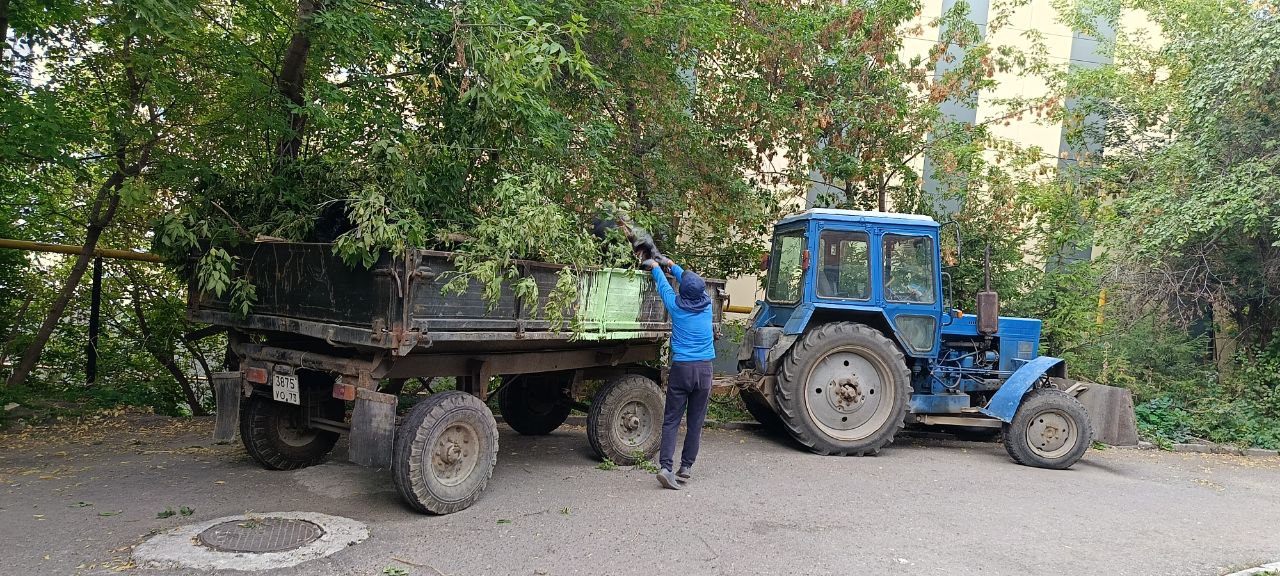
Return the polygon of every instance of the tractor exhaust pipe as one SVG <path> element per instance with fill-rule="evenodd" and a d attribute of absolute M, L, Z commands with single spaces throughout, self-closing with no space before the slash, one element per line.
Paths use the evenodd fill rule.
<path fill-rule="evenodd" d="M 984 250 L 984 289 L 977 294 L 977 312 L 976 317 L 977 329 L 980 334 L 987 335 L 995 334 L 998 330 L 999 308 L 998 294 L 990 288 L 990 248 L 988 243 Z"/>

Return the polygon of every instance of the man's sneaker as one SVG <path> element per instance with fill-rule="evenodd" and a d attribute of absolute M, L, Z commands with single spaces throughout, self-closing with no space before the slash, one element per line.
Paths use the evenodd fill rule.
<path fill-rule="evenodd" d="M 687 480 L 691 478 L 692 473 L 690 467 L 686 466 L 681 466 L 676 473 L 677 477 L 682 480 Z"/>
<path fill-rule="evenodd" d="M 675 475 L 668 469 L 663 469 L 656 475 L 659 484 L 663 487 L 668 489 L 679 490 L 681 489 L 679 482 Z"/>

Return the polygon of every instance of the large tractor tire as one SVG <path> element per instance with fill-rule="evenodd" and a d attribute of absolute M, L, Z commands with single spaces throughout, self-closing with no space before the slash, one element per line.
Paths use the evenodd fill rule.
<path fill-rule="evenodd" d="M 312 429 L 303 426 L 303 411 L 306 407 L 275 401 L 267 397 L 255 394 L 242 400 L 240 418 L 240 433 L 242 442 L 248 454 L 266 469 L 275 470 L 292 470 L 319 464 L 334 447 L 340 436 L 337 432 Z M 322 401 L 321 412 L 327 419 L 341 421 L 345 418 L 345 405 L 339 400 L 327 399 Z"/>
<path fill-rule="evenodd" d="M 569 400 L 562 392 L 563 384 L 573 374 L 555 373 L 506 376 L 503 384 L 498 393 L 498 407 L 506 423 L 517 432 L 524 435 L 546 435 L 555 430 L 565 422 L 571 411 Z"/>
<path fill-rule="evenodd" d="M 1054 388 L 1040 388 L 1027 392 L 1012 421 L 1004 427 L 1004 444 L 1009 455 L 1016 463 L 1036 467 L 1054 469 L 1066 469 L 1076 463 L 1092 444 L 1093 432 L 1086 408 L 1074 397 Z"/>
<path fill-rule="evenodd" d="M 775 392 L 781 420 L 790 434 L 799 442 L 815 453 L 827 455 L 872 455 L 892 441 L 897 431 L 904 427 L 911 388 L 909 374 L 902 351 L 881 333 L 865 325 L 849 322 L 835 322 L 812 328 L 794 346 L 780 366 Z"/>
<path fill-rule="evenodd" d="M 740 397 L 746 409 L 752 416 L 755 420 L 768 429 L 773 430 L 777 430 L 783 427 L 782 421 L 774 409 L 760 393 L 754 390 L 741 389 L 739 392 Z"/>
<path fill-rule="evenodd" d="M 587 432 L 589 443 L 598 456 L 620 465 L 634 465 L 645 459 L 652 459 L 660 447 L 665 403 L 665 397 L 661 388 L 650 378 L 637 374 L 629 374 L 609 380 L 595 394 L 588 417 Z"/>
<path fill-rule="evenodd" d="M 393 482 L 403 499 L 415 510 L 436 514 L 446 514 L 463 510 L 477 501 L 486 487 L 496 465 L 498 449 L 498 432 L 495 419 L 484 402 L 464 392 L 454 390 L 433 394 L 417 404 L 397 429 L 392 466 Z"/>

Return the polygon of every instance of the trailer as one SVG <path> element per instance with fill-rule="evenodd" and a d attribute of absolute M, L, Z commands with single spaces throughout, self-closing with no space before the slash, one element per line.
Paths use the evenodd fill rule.
<path fill-rule="evenodd" d="M 523 260 L 514 264 L 539 287 L 537 301 L 526 301 L 504 284 L 496 301 L 485 300 L 483 287 L 472 284 L 460 295 L 443 294 L 442 287 L 457 274 L 448 251 L 410 250 L 399 256 L 384 255 L 370 268 L 346 266 L 326 243 L 260 242 L 232 251 L 257 296 L 247 315 L 234 310 L 228 297 L 198 291 L 194 278 L 189 293 L 189 319 L 227 329 L 234 370 L 214 377 L 217 400 L 215 439 L 231 442 L 237 431 L 248 454 L 267 469 L 293 470 L 321 462 L 343 434 L 349 437 L 349 459 L 357 464 L 390 469 L 395 486 L 408 505 L 422 512 L 444 514 L 462 510 L 477 501 L 490 479 L 498 454 L 498 428 L 487 402 L 494 395 L 505 422 L 519 434 L 547 434 L 559 427 L 574 408 L 587 412 L 587 438 L 596 455 L 626 466 L 652 457 L 659 448 L 664 399 L 660 356 L 670 332 L 669 318 L 649 274 L 638 270 L 592 269 L 579 271 L 578 299 L 563 311 L 564 324 L 548 321 L 548 298 L 563 266 Z M 453 377 L 455 390 L 405 394 L 408 380 Z M 708 280 L 718 332 L 725 300 L 723 281 Z"/>

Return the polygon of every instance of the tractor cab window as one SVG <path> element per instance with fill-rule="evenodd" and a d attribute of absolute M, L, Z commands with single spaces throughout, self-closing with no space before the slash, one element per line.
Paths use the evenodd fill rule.
<path fill-rule="evenodd" d="M 868 235 L 864 232 L 825 230 L 820 234 L 819 241 L 820 258 L 817 263 L 819 267 L 817 271 L 817 293 L 820 297 L 864 300 L 869 299 L 871 290 Z"/>
<path fill-rule="evenodd" d="M 925 236 L 906 236 L 887 234 L 883 236 L 883 279 L 886 300 L 920 304 L 934 304 L 936 296 L 934 265 L 934 254 L 932 238 Z"/>
<path fill-rule="evenodd" d="M 777 234 L 774 239 L 770 257 L 766 296 L 770 302 L 781 303 L 794 303 L 800 299 L 804 271 L 802 260 L 805 247 L 804 230 L 796 230 Z"/>

